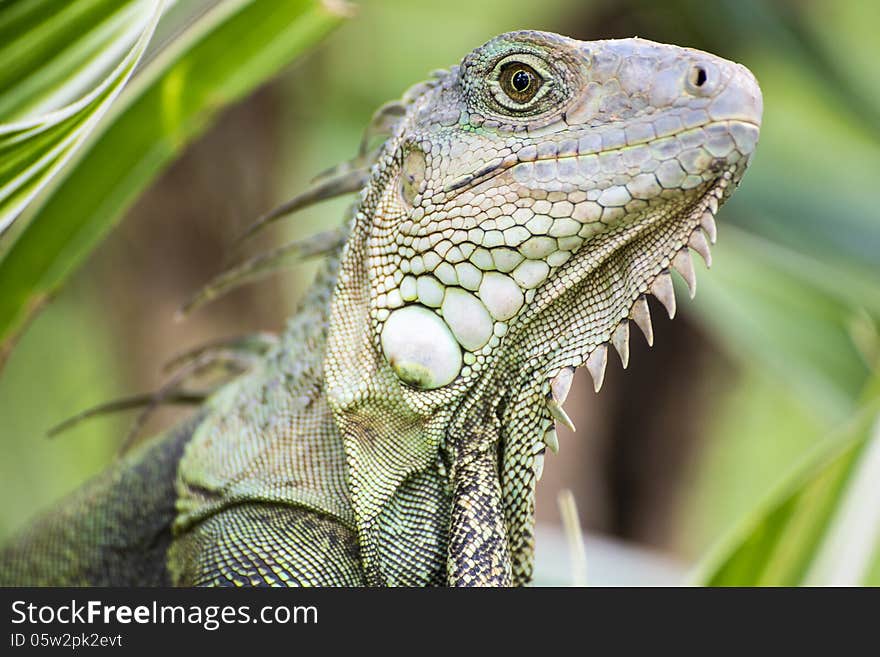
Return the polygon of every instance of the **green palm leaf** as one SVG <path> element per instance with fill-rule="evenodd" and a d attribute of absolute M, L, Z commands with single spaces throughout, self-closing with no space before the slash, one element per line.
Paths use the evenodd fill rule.
<path fill-rule="evenodd" d="M 165 14 L 156 33 L 169 35 L 161 47 L 137 73 L 103 117 L 76 158 L 16 222 L 0 247 L 0 361 L 8 354 L 17 335 L 39 307 L 94 248 L 142 190 L 193 138 L 205 130 L 221 109 L 238 100 L 278 72 L 342 20 L 348 5 L 312 0 L 278 0 L 270 3 L 253 0 L 222 0 L 200 4 L 194 16 L 193 3 L 180 3 Z M 6 141 L 0 141 L 0 175 L 8 168 L 8 180 L 18 179 L 24 171 L 45 171 L 44 161 L 36 154 L 15 152 L 17 135 L 10 129 Z M 9 104 L 20 107 L 50 93 L 47 89 Z M 8 100 L 6 90 L 0 96 L 0 106 Z M 39 31 L 43 24 L 35 22 L 32 30 Z M 29 75 L 41 75 L 44 69 L 37 69 Z M 83 144 L 70 142 L 71 149 Z"/>
<path fill-rule="evenodd" d="M 93 19 L 105 18 L 90 37 L 77 58 L 59 61 L 59 53 L 64 54 L 66 42 L 78 40 L 70 30 L 80 27 L 74 17 L 94 13 L 85 11 L 98 2 L 75 2 L 31 25 L 21 25 L 34 17 L 22 10 L 36 8 L 40 3 L 18 3 L 6 4 L 0 12 L 0 57 L 0 76 L 5 88 L 0 97 L 0 115 L 5 119 L 0 127 L 0 237 L 4 234 L 22 211 L 59 171 L 81 145 L 122 89 L 146 49 L 161 14 L 163 2 L 134 2 L 106 8 L 107 14 Z M 112 54 L 133 37 L 134 42 L 118 63 L 83 96 L 60 108 L 51 107 L 53 100 L 64 99 L 81 80 L 93 78 L 95 73 L 106 67 Z M 110 53 L 110 58 L 98 56 L 100 52 Z M 134 33 L 120 19 L 125 23 L 134 24 Z M 60 71 L 65 77 L 55 79 Z"/>
<path fill-rule="evenodd" d="M 875 395 L 842 433 L 812 454 L 787 482 L 712 552 L 696 572 L 695 583 L 714 586 L 880 585 L 880 463 L 880 397 Z"/>

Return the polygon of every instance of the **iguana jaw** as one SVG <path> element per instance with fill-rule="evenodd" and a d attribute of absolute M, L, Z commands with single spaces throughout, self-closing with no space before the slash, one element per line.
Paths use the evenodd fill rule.
<path fill-rule="evenodd" d="M 696 275 L 691 257 L 691 250 L 700 255 L 707 267 L 711 266 L 710 245 L 717 240 L 716 213 L 740 179 L 744 166 L 731 165 L 720 171 L 718 179 L 697 189 L 698 193 L 673 215 L 649 214 L 631 221 L 625 221 L 590 239 L 558 273 L 561 284 L 551 282 L 539 292 L 518 325 L 541 324 L 543 316 L 560 316 L 557 305 L 564 305 L 572 288 L 581 290 L 580 305 L 590 308 L 601 320 L 589 322 L 588 342 L 579 342 L 579 350 L 573 351 L 571 346 L 583 332 L 584 324 L 566 326 L 558 318 L 554 325 L 554 340 L 542 340 L 549 348 L 535 347 L 528 352 L 535 363 L 547 359 L 551 364 L 541 373 L 557 393 L 551 396 L 551 409 L 558 410 L 563 400 L 565 386 L 555 378 L 565 368 L 587 366 L 597 393 L 602 387 L 608 347 L 613 347 L 618 353 L 622 366 L 626 368 L 629 360 L 628 337 L 631 322 L 640 329 L 649 345 L 653 345 L 653 329 L 645 296 L 652 295 L 663 305 L 672 320 L 677 308 L 671 273 L 673 269 L 682 277 L 692 299 L 696 292 Z M 613 289 L 613 295 L 608 295 L 581 284 L 588 280 L 601 281 Z M 636 246 L 646 239 L 652 240 L 653 248 L 647 251 Z M 636 250 L 638 257 L 627 257 Z"/>
<path fill-rule="evenodd" d="M 556 452 L 560 448 L 555 425 L 559 423 L 575 428 L 563 409 L 576 367 L 586 367 L 598 392 L 602 385 L 610 350 L 617 350 L 624 368 L 628 365 L 630 333 L 637 325 L 651 345 L 653 333 L 646 295 L 655 295 L 666 308 L 671 318 L 675 313 L 675 299 L 669 270 L 679 270 L 693 294 L 695 279 L 688 250 L 696 251 L 710 265 L 709 244 L 715 241 L 715 213 L 733 189 L 743 171 L 727 169 L 679 214 L 662 225 L 648 219 L 619 228 L 632 239 L 616 246 L 610 242 L 614 232 L 594 237 L 555 277 L 536 296 L 520 328 L 510 327 L 519 339 L 506 345 L 508 357 L 500 357 L 494 380 L 475 387 L 472 397 L 476 400 L 482 394 L 492 390 L 500 419 L 500 476 L 514 581 L 529 581 L 531 574 L 533 551 L 534 488 L 542 473 L 546 449 Z M 640 267 L 634 267 L 634 258 L 624 258 L 623 264 L 614 261 L 615 255 L 628 250 L 637 252 L 647 235 L 664 244 Z M 453 426 L 451 433 L 467 431 L 464 423 Z M 603 318 L 588 324 L 586 316 Z M 497 398 L 499 388 L 506 391 L 501 399 Z M 515 354 L 527 355 L 516 360 Z"/>

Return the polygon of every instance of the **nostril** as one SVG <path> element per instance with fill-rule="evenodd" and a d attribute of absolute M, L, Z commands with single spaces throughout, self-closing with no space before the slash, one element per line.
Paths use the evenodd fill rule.
<path fill-rule="evenodd" d="M 711 67 L 703 64 L 692 66 L 688 72 L 687 81 L 687 87 L 691 93 L 699 95 L 705 95 L 710 93 L 715 85 L 713 80 L 714 76 Z"/>
<path fill-rule="evenodd" d="M 694 88 L 701 88 L 707 83 L 707 74 L 706 69 L 700 66 L 695 66 L 691 69 L 689 81 Z"/>

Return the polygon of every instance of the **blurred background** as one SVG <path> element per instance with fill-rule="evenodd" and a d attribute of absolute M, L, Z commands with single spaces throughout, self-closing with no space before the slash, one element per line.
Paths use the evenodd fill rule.
<path fill-rule="evenodd" d="M 878 364 L 877 318 L 880 314 L 880 218 L 876 198 L 880 176 L 880 4 L 874 1 L 694 0 L 504 0 L 424 2 L 364 0 L 350 18 L 271 81 L 228 109 L 161 174 L 22 336 L 0 377 L 0 539 L 111 462 L 132 417 L 124 414 L 85 422 L 56 438 L 46 439 L 47 428 L 92 404 L 161 385 L 163 363 L 186 348 L 221 337 L 261 330 L 279 330 L 313 275 L 308 263 L 221 298 L 180 323 L 173 321 L 174 310 L 236 255 L 235 238 L 260 214 L 301 190 L 315 174 L 352 156 L 374 109 L 435 69 L 456 63 L 465 53 L 500 32 L 520 28 L 551 30 L 584 40 L 634 36 L 703 49 L 747 65 L 763 85 L 765 114 L 758 153 L 739 191 L 719 215 L 719 239 L 711 273 L 698 264 L 698 294 L 693 303 L 680 293 L 680 313 L 672 323 L 655 307 L 655 347 L 634 334 L 630 367 L 625 373 L 612 355 L 603 391 L 596 396 L 580 371 L 567 405 L 579 432 L 560 431 L 561 454 L 548 456 L 538 498 L 538 519 L 552 543 L 560 520 L 556 499 L 559 489 L 571 488 L 586 532 L 650 549 L 672 574 L 685 570 L 766 498 L 795 465 L 848 421 L 865 401 L 865 389 Z M 338 224 L 348 198 L 300 212 L 260 239 L 255 250 Z M 159 431 L 186 411 L 164 408 L 150 419 L 146 432 Z M 548 582 L 559 575 L 549 565 Z"/>

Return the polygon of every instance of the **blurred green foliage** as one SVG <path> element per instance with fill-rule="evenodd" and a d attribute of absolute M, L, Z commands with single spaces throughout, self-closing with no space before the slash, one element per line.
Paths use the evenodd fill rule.
<path fill-rule="evenodd" d="M 138 194 L 184 146 L 209 126 L 219 110 L 247 94 L 335 26 L 342 18 L 314 0 L 288 0 L 271 3 L 225 0 L 212 3 L 177 4 L 164 14 L 163 21 L 182 24 L 172 40 L 139 69 L 132 83 L 122 92 L 79 155 L 79 159 L 66 167 L 45 195 L 16 221 L 16 235 L 0 244 L 0 286 L 5 290 L 0 300 L 0 362 L 27 320 L 94 248 Z M 5 159 L 14 163 L 21 157 L 36 160 L 55 144 L 41 145 L 45 138 L 37 136 L 40 147 L 19 140 L 6 148 Z M 154 25 L 163 3 L 140 3 Z M 53 61 L 36 60 L 31 74 L 52 67 Z M 40 118 L 53 130 L 70 131 L 66 124 Z M 135 54 L 144 50 L 150 29 L 138 40 Z M 204 4 L 204 11 L 192 16 L 190 7 Z M 10 166 L 9 178 L 17 179 L 18 166 Z M 63 33 L 58 38 L 74 39 L 76 35 Z M 111 75 L 110 82 L 122 83 Z"/>
<path fill-rule="evenodd" d="M 112 459 L 126 425 L 124 418 L 114 418 L 92 427 L 77 427 L 62 439 L 48 440 L 45 432 L 67 412 L 93 404 L 96 398 L 112 398 L 124 384 L 124 344 L 112 350 L 112 330 L 102 319 L 100 301 L 86 296 L 83 285 L 74 285 L 56 302 L 49 305 L 44 314 L 22 338 L 0 379 L 0 514 L 0 536 L 6 536 L 37 510 L 45 507 L 99 470 Z"/>

